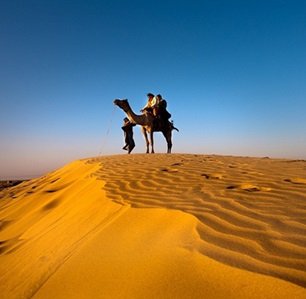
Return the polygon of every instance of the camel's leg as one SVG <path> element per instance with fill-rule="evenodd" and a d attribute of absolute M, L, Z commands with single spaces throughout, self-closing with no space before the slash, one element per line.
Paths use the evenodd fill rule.
<path fill-rule="evenodd" d="M 150 137 L 151 149 L 151 153 L 154 153 L 154 144 L 153 131 L 150 132 Z"/>
<path fill-rule="evenodd" d="M 146 153 L 149 153 L 149 142 L 146 129 L 143 127 L 142 126 L 142 130 L 146 143 L 146 149 L 147 147 Z"/>
<path fill-rule="evenodd" d="M 172 145 L 172 130 L 167 130 L 169 131 L 163 131 L 163 134 L 167 142 L 167 153 L 171 153 Z"/>

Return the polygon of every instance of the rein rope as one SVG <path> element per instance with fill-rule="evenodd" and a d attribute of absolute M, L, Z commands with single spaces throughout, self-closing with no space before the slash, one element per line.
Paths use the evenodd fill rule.
<path fill-rule="evenodd" d="M 101 150 L 99 152 L 98 156 L 100 157 L 105 149 L 105 145 L 106 145 L 109 134 L 111 129 L 111 124 L 112 126 L 113 119 L 115 112 L 116 107 L 114 105 L 113 107 L 113 111 L 112 109 L 111 115 L 109 119 L 108 124 L 105 135 L 104 136 L 102 139 L 101 146 Z"/>

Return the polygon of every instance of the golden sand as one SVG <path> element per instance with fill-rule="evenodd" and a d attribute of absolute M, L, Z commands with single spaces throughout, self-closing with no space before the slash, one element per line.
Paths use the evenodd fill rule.
<path fill-rule="evenodd" d="M 306 298 L 306 162 L 301 160 L 286 160 L 178 154 L 165 154 L 143 155 L 138 154 L 101 157 L 76 161 L 43 177 L 0 191 L 0 298 L 190 298 Z"/>

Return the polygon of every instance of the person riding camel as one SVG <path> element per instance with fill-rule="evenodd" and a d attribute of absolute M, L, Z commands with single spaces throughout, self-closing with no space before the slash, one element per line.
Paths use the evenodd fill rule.
<path fill-rule="evenodd" d="M 141 110 L 141 112 L 148 111 L 148 112 L 152 112 L 154 116 L 157 116 L 157 112 L 159 103 L 159 98 L 158 98 L 151 93 L 148 93 L 147 95 L 148 99 L 147 103 Z"/>
<path fill-rule="evenodd" d="M 167 103 L 165 99 L 164 100 L 160 94 L 159 93 L 156 97 L 158 104 L 156 107 L 156 110 L 157 114 L 161 119 L 166 120 L 168 121 L 171 117 L 171 115 L 166 109 L 167 107 Z"/>
<path fill-rule="evenodd" d="M 162 98 L 161 94 L 159 94 L 155 96 L 151 93 L 147 94 L 148 99 L 147 103 L 141 111 L 141 112 L 145 112 L 146 111 L 153 114 L 155 118 L 153 124 L 157 127 L 164 126 L 168 123 L 172 125 L 172 126 L 174 125 L 169 122 L 171 115 L 167 110 L 167 104 L 166 100 Z"/>

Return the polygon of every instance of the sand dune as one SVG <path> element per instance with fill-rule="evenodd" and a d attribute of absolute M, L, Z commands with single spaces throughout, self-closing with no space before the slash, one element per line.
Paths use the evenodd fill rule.
<path fill-rule="evenodd" d="M 107 156 L 77 161 L 43 177 L 0 191 L 0 294 L 5 298 L 243 298 L 306 298 L 306 161 L 178 154 L 138 155 Z"/>

